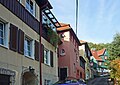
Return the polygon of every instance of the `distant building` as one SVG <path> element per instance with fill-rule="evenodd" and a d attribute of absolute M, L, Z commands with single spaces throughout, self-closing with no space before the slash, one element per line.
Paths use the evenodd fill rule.
<path fill-rule="evenodd" d="M 62 44 L 58 46 L 59 48 L 58 64 L 58 68 L 59 72 L 58 70 L 59 78 L 60 80 L 64 80 L 65 78 L 69 76 L 72 77 L 79 79 L 80 77 L 80 71 L 81 73 L 79 58 L 79 47 L 80 43 L 76 35 L 70 25 L 68 24 L 61 23 L 61 26 L 63 27 L 57 28 L 57 31 L 60 37 L 61 37 L 62 43 Z"/>
<path fill-rule="evenodd" d="M 91 51 L 93 56 L 96 60 L 97 61 L 97 65 L 92 65 L 95 66 L 93 67 L 97 69 L 97 73 L 99 73 L 97 75 L 99 76 L 103 74 L 108 72 L 108 70 L 106 64 L 107 66 L 108 53 L 106 49 L 104 47 L 104 49 L 97 51 L 93 49 Z"/>
<path fill-rule="evenodd" d="M 91 78 L 95 78 L 97 75 L 97 67 L 98 63 L 96 59 L 95 60 L 94 56 L 91 56 L 90 59 L 91 71 Z"/>
<path fill-rule="evenodd" d="M 84 61 L 85 59 L 85 79 L 87 80 L 91 78 L 91 69 L 90 62 L 90 58 L 92 55 L 92 54 L 89 47 L 87 42 L 80 40 L 80 43 L 83 45 L 79 46 L 80 56 L 83 57 Z"/>
<path fill-rule="evenodd" d="M 85 68 L 86 64 L 85 66 L 86 63 L 84 55 L 85 55 L 84 52 L 84 50 L 82 49 L 79 49 L 79 55 L 80 59 L 79 57 L 80 63 L 80 69 L 81 67 L 80 74 L 80 78 L 85 79 L 86 78 L 85 75 L 86 75 L 85 71 L 86 69 Z M 80 46 L 78 47 L 80 48 Z"/>
<path fill-rule="evenodd" d="M 108 61 L 108 56 L 109 58 L 108 52 L 106 48 L 104 48 L 102 49 L 98 51 L 97 50 L 98 55 L 102 60 L 103 62 L 101 64 L 102 71 L 102 75 L 103 75 L 108 72 L 109 72 L 107 65 Z"/>

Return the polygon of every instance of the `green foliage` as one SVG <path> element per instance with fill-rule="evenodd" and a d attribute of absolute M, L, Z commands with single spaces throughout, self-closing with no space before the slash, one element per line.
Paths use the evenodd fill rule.
<path fill-rule="evenodd" d="M 114 82 L 115 85 L 116 81 L 115 83 L 116 79 L 119 81 L 120 81 L 120 33 L 116 33 L 113 39 L 112 43 L 110 43 L 109 47 L 108 45 L 109 52 L 110 58 L 109 56 L 109 61 L 110 61 L 108 65 L 110 70 L 111 70 L 110 75 L 112 79 L 113 77 L 115 81 Z"/>
<path fill-rule="evenodd" d="M 110 75 L 112 79 L 113 77 L 115 81 L 116 79 L 120 81 L 120 33 L 116 33 L 114 36 L 113 41 L 111 43 L 103 44 L 105 43 L 96 44 L 90 43 L 88 44 L 90 48 L 96 48 L 96 50 L 100 50 L 104 48 L 106 48 L 108 52 L 109 56 L 109 60 L 108 58 L 109 62 L 107 62 L 107 64 L 110 70 L 111 70 Z"/>
<path fill-rule="evenodd" d="M 56 32 L 55 32 L 50 28 L 47 30 L 47 34 L 50 40 L 50 43 L 54 45 L 56 48 L 59 42 L 60 42 L 60 38 Z"/>
<path fill-rule="evenodd" d="M 110 44 L 109 48 L 110 60 L 113 60 L 120 57 L 120 33 L 116 33 L 114 37 L 114 39 L 112 43 Z"/>
<path fill-rule="evenodd" d="M 110 74 L 111 78 L 114 78 L 115 81 L 117 79 L 118 83 L 120 80 L 120 58 L 116 58 L 115 60 L 111 60 L 110 64 L 109 65 L 110 71 L 111 69 Z M 115 82 L 115 83 L 116 83 L 117 82 Z"/>
<path fill-rule="evenodd" d="M 105 44 L 103 43 L 95 44 L 91 42 L 89 43 L 88 44 L 91 49 L 94 48 L 97 50 L 100 50 L 104 48 L 108 48 L 109 44 L 110 43 Z"/>

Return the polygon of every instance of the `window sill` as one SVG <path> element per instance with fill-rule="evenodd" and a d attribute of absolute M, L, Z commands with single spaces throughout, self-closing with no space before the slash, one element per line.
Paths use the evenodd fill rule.
<path fill-rule="evenodd" d="M 24 54 L 25 57 L 30 59 L 33 60 L 35 59 L 29 56 L 25 55 Z"/>
<path fill-rule="evenodd" d="M 65 56 L 66 54 L 65 53 L 61 53 L 60 56 Z"/>
<path fill-rule="evenodd" d="M 4 45 L 1 45 L 0 43 L 0 47 L 7 49 L 8 49 L 8 47 Z"/>
<path fill-rule="evenodd" d="M 43 64 L 49 67 L 50 67 L 52 66 L 44 63 Z"/>

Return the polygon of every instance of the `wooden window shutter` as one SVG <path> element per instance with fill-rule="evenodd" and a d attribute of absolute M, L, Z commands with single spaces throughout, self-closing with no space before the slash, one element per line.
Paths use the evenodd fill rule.
<path fill-rule="evenodd" d="M 35 60 L 38 61 L 39 61 L 39 42 L 35 41 Z"/>
<path fill-rule="evenodd" d="M 43 64 L 44 62 L 44 46 L 45 45 L 41 44 L 41 60 Z"/>
<path fill-rule="evenodd" d="M 10 24 L 10 49 L 16 52 L 18 47 L 18 27 L 14 26 L 16 25 Z"/>
<path fill-rule="evenodd" d="M 24 53 L 24 32 L 20 29 L 19 28 L 18 35 L 18 40 L 19 38 L 18 43 L 18 52 L 23 55 Z"/>
<path fill-rule="evenodd" d="M 54 52 L 50 51 L 50 63 L 52 68 L 53 66 L 53 61 L 54 63 L 53 58 L 53 53 Z"/>

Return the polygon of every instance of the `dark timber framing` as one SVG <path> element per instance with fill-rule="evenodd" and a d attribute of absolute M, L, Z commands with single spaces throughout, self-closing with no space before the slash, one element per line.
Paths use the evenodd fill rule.
<path fill-rule="evenodd" d="M 31 14 L 26 10 L 24 6 L 20 4 L 17 0 L 0 0 L 0 3 L 4 6 L 10 11 L 23 21 L 25 23 L 29 26 L 35 31 L 38 33 L 40 33 L 39 30 L 39 26 L 40 28 L 39 24 L 40 22 Z"/>
<path fill-rule="evenodd" d="M 44 13 L 53 24 L 56 28 L 57 28 L 61 27 L 60 23 L 58 21 L 52 13 L 48 7 L 46 7 L 43 11 Z"/>

